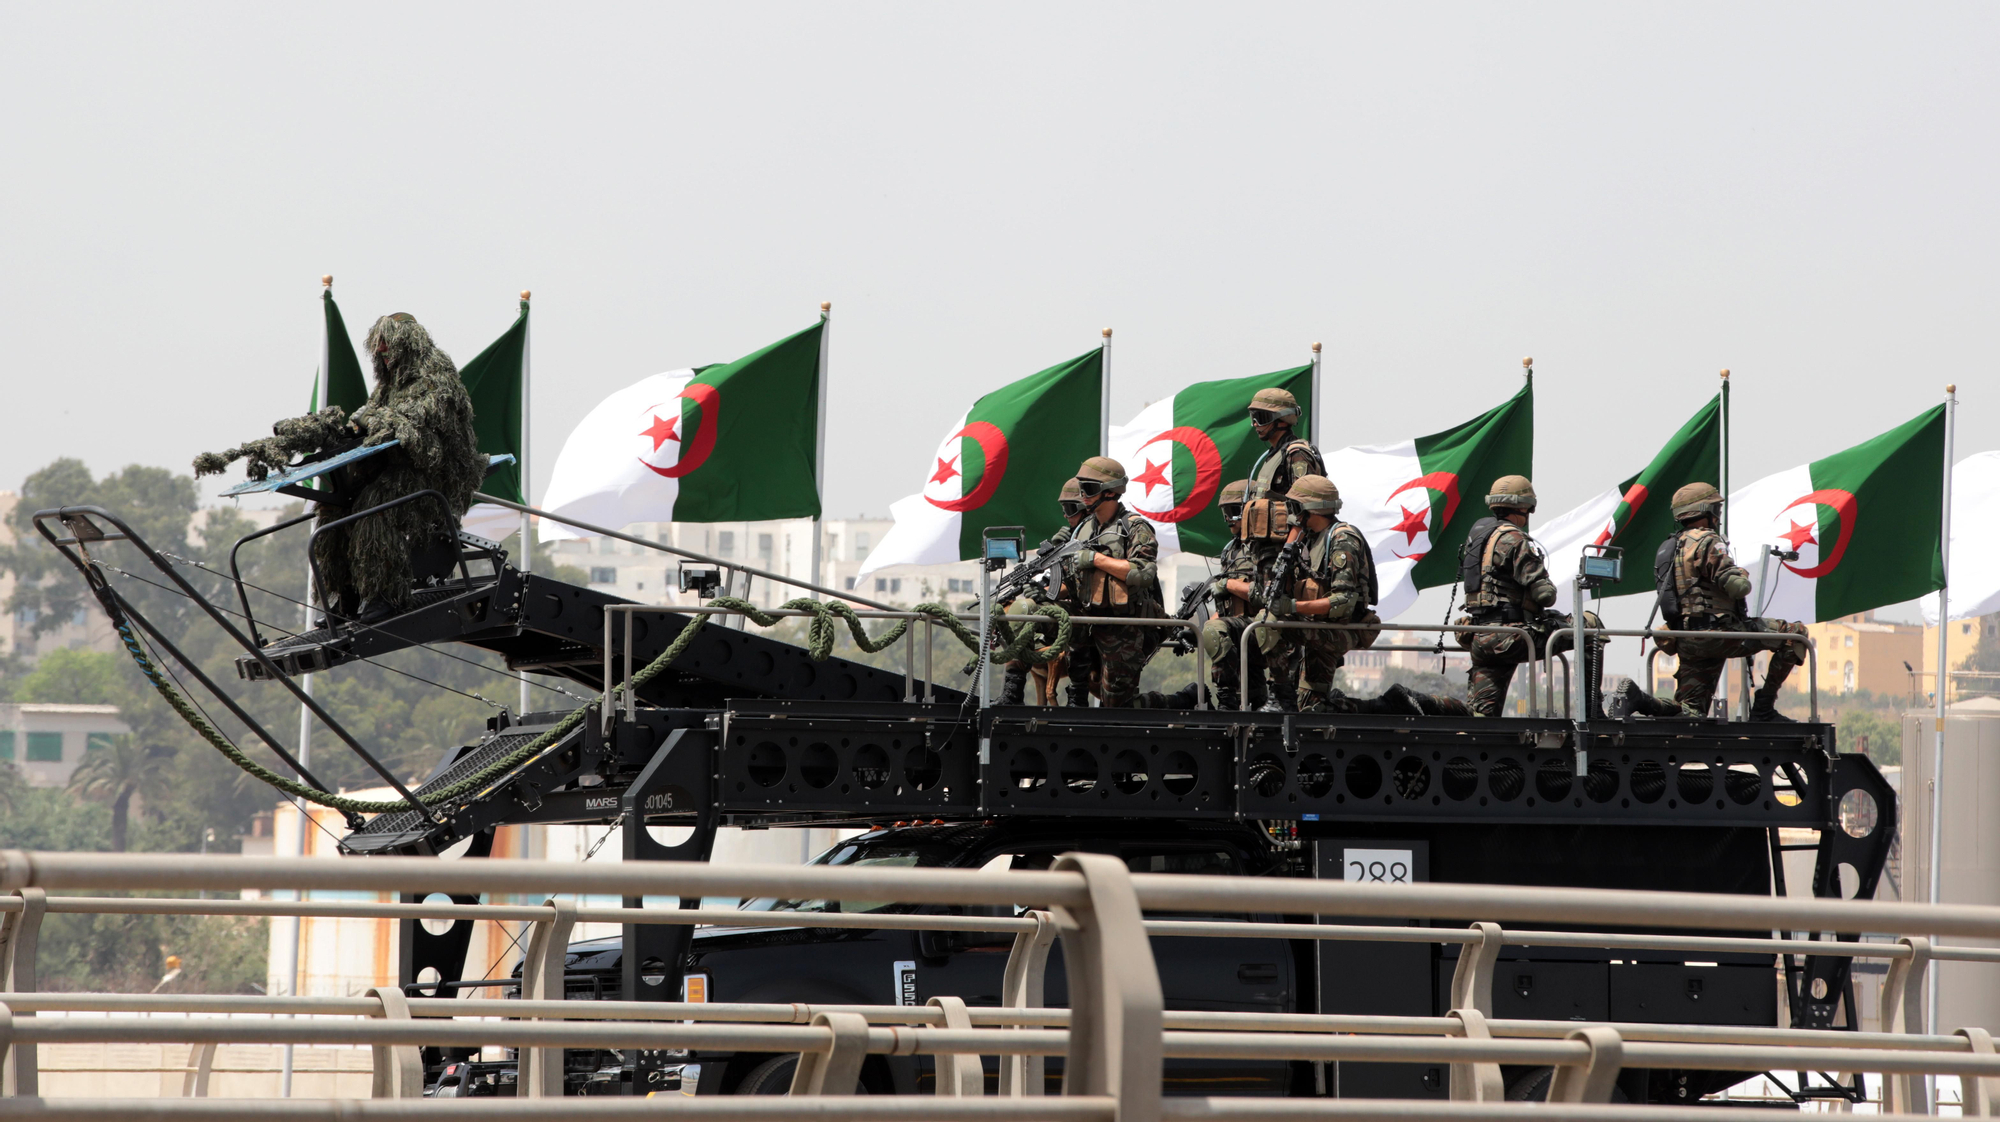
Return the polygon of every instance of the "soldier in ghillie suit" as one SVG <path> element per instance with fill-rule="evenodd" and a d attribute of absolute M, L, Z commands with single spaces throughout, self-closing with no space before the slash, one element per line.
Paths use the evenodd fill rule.
<path fill-rule="evenodd" d="M 257 480 L 282 467 L 293 457 L 354 444 L 373 445 L 396 439 L 399 446 L 356 463 L 348 470 L 354 505 L 346 509 L 322 505 L 317 518 L 323 524 L 424 489 L 440 491 L 449 509 L 422 498 L 370 516 L 319 538 L 315 553 L 330 616 L 357 617 L 367 623 L 399 613 L 410 605 L 419 553 L 433 558 L 451 555 L 462 517 L 485 475 L 488 460 L 478 449 L 471 404 L 453 363 L 412 316 L 400 312 L 377 320 L 365 339 L 375 370 L 375 387 L 368 402 L 350 418 L 336 407 L 276 423 L 271 436 L 222 453 L 205 453 L 193 461 L 197 476 L 221 473 L 235 459 L 246 459 L 246 474 Z"/>
<path fill-rule="evenodd" d="M 1307 440 L 1294 438 L 1293 431 L 1301 410 L 1293 394 L 1281 388 L 1265 388 L 1254 394 L 1248 409 L 1254 433 L 1270 446 L 1253 465 L 1251 476 L 1254 486 L 1249 498 L 1286 495 L 1295 480 L 1308 475 L 1325 476 L 1324 462 L 1317 448 Z"/>
<path fill-rule="evenodd" d="M 1036 686 L 1034 705 L 1054 704 L 1053 682 L 1060 678 L 1065 667 L 1066 657 L 1055 661 L 1031 667 L 1027 662 L 1019 660 L 1007 663 L 999 705 L 1018 705 L 1023 703 L 1031 673 Z M 1058 549 L 1069 541 L 1076 525 L 1083 517 L 1084 507 L 1077 479 L 1066 479 L 1059 492 L 1058 501 L 1066 524 L 1046 541 L 1041 548 L 1051 550 Z M 1050 589 L 1054 602 L 1072 614 L 1078 614 L 1073 589 L 1059 577 Z M 996 605 L 996 613 L 1009 610 L 1009 604 Z"/>
<path fill-rule="evenodd" d="M 1547 658 L 1573 647 L 1573 617 L 1548 610 L 1558 596 L 1541 552 L 1525 529 L 1539 502 L 1528 478 L 1514 474 L 1496 480 L 1486 499 L 1491 514 L 1472 525 L 1461 558 L 1461 578 L 1466 594 L 1466 614 L 1457 621 L 1461 625 L 1504 624 L 1526 630 L 1533 641 L 1525 644 L 1515 632 L 1460 633 L 1457 642 L 1471 654 L 1468 682 L 1469 703 L 1474 715 L 1499 716 L 1516 667 L 1530 660 Z M 1584 625 L 1590 628 L 1602 627 L 1596 613 L 1585 612 Z M 1591 644 L 1600 651 L 1605 640 L 1598 637 Z"/>
<path fill-rule="evenodd" d="M 1095 616 L 1160 617 L 1164 610 L 1157 576 L 1158 540 L 1152 525 L 1120 503 L 1128 479 L 1121 463 L 1101 456 L 1085 460 L 1076 476 L 1084 512 L 1072 535 L 1086 540 L 1085 548 L 1071 559 L 1071 576 L 1079 613 Z M 1093 691 L 1105 707 L 1131 706 L 1138 700 L 1140 671 L 1165 639 L 1158 626 L 1096 625 L 1073 628 L 1070 674 L 1069 705 L 1086 705 Z"/>
<path fill-rule="evenodd" d="M 1791 672 L 1806 659 L 1806 645 L 1783 637 L 1808 634 L 1801 623 L 1750 616 L 1746 599 L 1752 588 L 1747 572 L 1733 561 L 1716 527 L 1723 498 L 1714 485 L 1696 482 L 1684 486 L 1673 495 L 1672 514 L 1683 528 L 1663 542 L 1655 558 L 1656 585 L 1664 620 L 1670 630 L 1772 632 L 1772 640 L 1743 639 L 1661 638 L 1658 649 L 1679 656 L 1674 702 L 1657 699 L 1629 678 L 1622 679 L 1612 700 L 1612 716 L 1707 716 L 1727 660 L 1771 651 L 1765 679 L 1752 698 L 1750 721 L 1790 722 L 1774 708 L 1778 692 Z"/>

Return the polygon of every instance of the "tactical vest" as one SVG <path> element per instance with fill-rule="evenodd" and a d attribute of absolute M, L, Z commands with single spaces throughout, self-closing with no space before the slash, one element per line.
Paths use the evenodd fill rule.
<path fill-rule="evenodd" d="M 1673 554 L 1672 576 L 1680 617 L 1690 629 L 1700 629 L 1718 618 L 1747 616 L 1747 604 L 1742 600 L 1729 597 L 1720 586 L 1697 573 L 1698 555 L 1705 543 L 1720 537 L 1715 530 L 1706 527 L 1682 531 L 1671 540 L 1679 543 Z"/>
<path fill-rule="evenodd" d="M 1316 446 L 1304 439 L 1293 439 L 1275 448 L 1267 449 L 1254 464 L 1251 475 L 1256 485 L 1252 493 L 1258 497 L 1274 494 L 1285 495 L 1295 480 L 1290 466 L 1289 453 L 1296 449 L 1303 448 L 1311 453 L 1316 461 L 1321 460 Z"/>
<path fill-rule="evenodd" d="M 1502 531 L 1513 531 L 1526 538 L 1525 531 L 1490 515 L 1475 522 L 1461 551 L 1460 579 L 1465 591 L 1466 610 L 1476 619 L 1497 616 L 1502 622 L 1517 622 L 1525 619 L 1523 589 L 1510 572 L 1493 568 L 1493 556 L 1506 535 Z"/>
<path fill-rule="evenodd" d="M 1316 600 L 1328 596 L 1331 584 L 1330 558 L 1336 548 L 1348 550 L 1356 556 L 1361 567 L 1363 578 L 1361 582 L 1363 598 L 1346 618 L 1327 621 L 1339 623 L 1362 619 L 1379 600 L 1379 588 L 1372 552 L 1365 538 L 1357 528 L 1345 522 L 1336 522 L 1313 542 L 1307 554 L 1305 569 L 1297 583 L 1294 598 L 1298 600 Z"/>
<path fill-rule="evenodd" d="M 1682 534 L 1678 532 L 1663 540 L 1656 552 L 1654 567 L 1656 594 L 1662 620 L 1670 630 L 1684 629 L 1684 615 L 1679 594 L 1678 563 Z"/>
<path fill-rule="evenodd" d="M 1087 609 L 1115 608 L 1124 610 L 1112 614 L 1159 615 L 1162 609 L 1157 580 L 1141 581 L 1136 588 L 1127 580 L 1118 579 L 1092 565 L 1079 571 L 1078 579 L 1080 604 Z M 1088 548 L 1122 559 L 1129 559 L 1130 543 L 1134 530 L 1144 525 L 1144 518 L 1122 508 L 1109 524 L 1097 527 L 1090 537 Z M 1115 545 L 1115 549 L 1099 549 L 1099 543 Z"/>

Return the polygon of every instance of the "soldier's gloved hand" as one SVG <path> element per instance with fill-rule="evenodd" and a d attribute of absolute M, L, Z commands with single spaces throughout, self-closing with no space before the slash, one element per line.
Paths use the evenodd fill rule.
<path fill-rule="evenodd" d="M 1097 551 L 1086 549 L 1078 552 L 1075 556 L 1075 561 L 1079 570 L 1094 568 L 1096 559 L 1099 555 Z"/>
<path fill-rule="evenodd" d="M 1261 594 L 1257 591 L 1253 589 L 1248 596 L 1246 603 L 1250 610 L 1255 611 L 1261 611 L 1267 606 Z"/>
<path fill-rule="evenodd" d="M 1281 596 L 1273 599 L 1269 606 L 1272 612 L 1277 615 L 1288 615 L 1295 614 L 1297 602 L 1293 597 Z"/>

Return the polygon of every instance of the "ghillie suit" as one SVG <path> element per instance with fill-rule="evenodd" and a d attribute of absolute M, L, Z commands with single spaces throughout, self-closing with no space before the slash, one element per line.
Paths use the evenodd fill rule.
<path fill-rule="evenodd" d="M 375 387 L 368 402 L 349 419 L 337 407 L 276 423 L 273 437 L 252 441 L 222 454 L 205 453 L 194 460 L 196 475 L 217 474 L 235 459 L 245 459 L 247 475 L 261 480 L 295 456 L 347 445 L 400 441 L 398 447 L 346 467 L 352 507 L 320 507 L 320 525 L 427 488 L 444 494 L 450 512 L 423 498 L 372 515 L 321 537 L 314 553 L 333 615 L 379 618 L 408 608 L 415 579 L 440 574 L 449 563 L 460 522 L 486 473 L 487 457 L 478 451 L 470 401 L 451 359 L 411 315 L 398 313 L 378 319 L 366 338 L 375 373 Z"/>

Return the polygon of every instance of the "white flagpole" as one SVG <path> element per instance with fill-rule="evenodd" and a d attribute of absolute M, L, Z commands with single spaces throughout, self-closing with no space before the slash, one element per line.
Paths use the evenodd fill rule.
<path fill-rule="evenodd" d="M 1305 419 L 1307 423 L 1308 438 L 1316 444 L 1323 444 L 1323 437 L 1317 424 L 1317 417 L 1320 407 L 1321 397 L 1322 343 L 1315 341 L 1311 346 L 1310 400 L 1308 414 Z"/>
<path fill-rule="evenodd" d="M 1728 541 L 1729 496 L 1730 402 L 1730 370 L 1726 367 L 1720 371 L 1720 439 L 1719 443 L 1718 490 L 1725 501 L 1721 505 L 1716 529 L 1724 542 Z M 1746 718 L 1751 704 L 1750 674 L 1753 659 L 1745 658 L 1741 663 L 1739 688 L 1741 709 Z M 1728 676 L 1726 672 L 1718 682 L 1718 690 L 1721 695 L 1724 717 L 1728 716 Z M 1764 599 L 1768 602 L 1768 593 L 1764 593 Z"/>
<path fill-rule="evenodd" d="M 524 325 L 520 385 L 521 435 L 518 464 L 523 506 L 531 506 L 529 463 L 530 407 L 529 383 L 532 321 Z M 524 510 L 520 517 L 520 554 L 517 568 L 524 574 L 530 572 L 532 565 L 532 549 L 530 517 Z M 528 671 L 521 671 L 520 676 L 517 718 L 530 709 L 530 684 Z M 520 297 L 523 312 L 527 312 L 531 290 L 521 290 Z"/>
<path fill-rule="evenodd" d="M 824 458 L 827 405 L 827 384 L 830 329 L 830 301 L 820 304 L 822 329 L 820 337 L 816 378 L 817 394 L 815 457 L 815 487 L 817 491 L 822 512 L 812 520 L 811 531 L 812 540 L 810 549 L 811 581 L 817 585 L 832 585 L 822 570 L 823 533 L 822 526 L 825 489 Z M 812 594 L 815 599 L 822 599 L 822 593 L 815 590 Z"/>
<path fill-rule="evenodd" d="M 1108 436 L 1109 420 L 1109 385 L 1111 369 L 1112 327 L 1102 328 L 1100 380 L 1100 455 L 1109 456 Z"/>
<path fill-rule="evenodd" d="M 1937 670 L 1935 681 L 1934 737 L 1929 796 L 1929 855 L 1928 899 L 1934 906 L 1941 901 L 1941 832 L 1942 790 L 1941 775 L 1944 757 L 1946 698 L 1948 685 L 1947 644 L 1949 613 L 1948 607 L 1952 486 L 1956 404 L 1955 384 L 1947 386 L 1943 472 L 1943 502 L 1940 537 L 1945 579 L 1939 591 L 1938 612 Z M 1938 1026 L 1938 970 L 1935 965 L 1928 971 L 1926 1003 L 1926 1032 L 1935 1036 Z M 1925 1113 L 1935 1112 L 1935 1106 L 1926 1103 Z M 1933 1077 L 1927 1077 L 1926 1083 L 1934 1085 Z"/>

